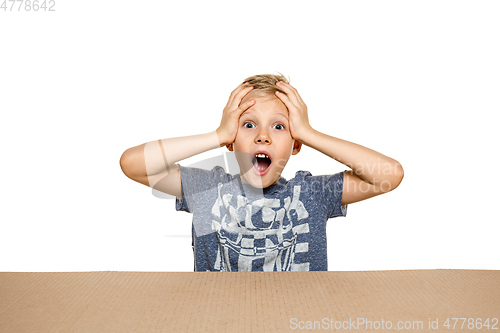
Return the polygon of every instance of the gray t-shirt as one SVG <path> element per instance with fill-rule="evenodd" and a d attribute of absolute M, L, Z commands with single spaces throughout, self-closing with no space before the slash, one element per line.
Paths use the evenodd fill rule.
<path fill-rule="evenodd" d="M 242 182 L 240 176 L 227 174 L 222 167 L 214 167 L 211 171 L 207 170 L 180 166 L 182 190 L 182 198 L 176 198 L 176 209 L 192 213 L 193 217 L 192 233 L 195 264 L 195 271 L 327 271 L 327 254 L 326 223 L 329 218 L 346 215 L 347 205 L 341 207 L 344 171 L 333 175 L 313 176 L 308 171 L 298 171 L 293 179 L 288 181 L 281 177 L 278 183 L 263 189 L 259 189 Z"/>

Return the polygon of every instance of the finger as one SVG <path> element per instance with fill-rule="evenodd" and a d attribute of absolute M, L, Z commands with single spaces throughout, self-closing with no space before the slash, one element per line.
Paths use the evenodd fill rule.
<path fill-rule="evenodd" d="M 237 93 L 243 89 L 247 86 L 246 83 L 246 82 L 237 86 L 231 93 L 228 99 L 228 101 L 226 105 L 227 108 L 232 102 Z"/>
<path fill-rule="evenodd" d="M 239 120 L 239 119 L 243 113 L 255 104 L 255 100 L 252 99 L 243 103 L 238 107 L 231 112 L 231 118 L 235 120 Z"/>
<path fill-rule="evenodd" d="M 246 82 L 241 84 L 231 92 L 230 96 L 226 105 L 226 107 L 229 107 L 233 102 L 237 94 L 246 88 L 248 88 L 248 86 Z"/>
<path fill-rule="evenodd" d="M 236 109 L 239 117 L 243 112 L 244 112 L 249 109 L 249 108 L 255 104 L 255 100 L 253 99 L 248 101 L 247 101 L 243 103 Z"/>
<path fill-rule="evenodd" d="M 296 89 L 292 86 L 282 81 L 279 81 L 277 85 L 287 93 L 291 100 L 298 104 L 303 103 L 303 101 L 300 96 L 300 95 Z"/>
<path fill-rule="evenodd" d="M 296 88 L 291 85 L 290 84 L 283 81 L 280 81 L 278 82 L 280 87 L 285 87 L 293 91 L 293 92 L 296 96 L 300 98 L 300 96 Z"/>
<path fill-rule="evenodd" d="M 230 105 L 230 109 L 234 109 L 238 108 L 240 104 L 243 99 L 249 92 L 253 90 L 254 87 L 252 86 L 248 86 L 237 92 L 232 101 Z"/>
<path fill-rule="evenodd" d="M 295 102 L 297 104 L 304 104 L 304 103 L 297 90 L 292 86 L 282 81 L 278 81 L 280 82 L 277 82 L 277 85 L 287 93 L 291 100 Z"/>
<path fill-rule="evenodd" d="M 278 91 L 275 92 L 275 93 L 278 98 L 284 103 L 288 110 L 289 112 L 292 107 L 295 107 L 294 103 L 290 100 L 289 96 L 286 95 Z"/>

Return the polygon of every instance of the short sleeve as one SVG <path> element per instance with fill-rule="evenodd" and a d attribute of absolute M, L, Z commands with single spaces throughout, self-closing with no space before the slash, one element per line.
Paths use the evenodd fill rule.
<path fill-rule="evenodd" d="M 344 171 L 343 171 L 336 174 L 332 175 L 329 181 L 332 195 L 328 196 L 326 199 L 329 204 L 329 207 L 332 207 L 331 212 L 329 217 L 331 218 L 339 216 L 346 216 L 347 212 L 347 205 L 341 205 L 343 191 L 344 175 Z"/>
<path fill-rule="evenodd" d="M 341 204 L 343 189 L 344 171 L 331 175 L 312 176 L 309 172 L 305 173 L 304 184 L 309 191 L 308 195 L 312 197 L 318 203 L 319 203 L 328 218 L 333 218 L 339 216 L 346 216 L 347 212 L 347 205 L 342 206 Z"/>
<path fill-rule="evenodd" d="M 182 198 L 176 197 L 175 207 L 177 211 L 181 211 L 190 212 L 187 201 L 186 195 L 184 189 L 182 192 Z M 182 181 L 181 179 L 181 183 L 182 184 Z M 181 178 L 182 179 L 182 175 Z M 181 185 L 181 187 L 183 186 Z"/>
<path fill-rule="evenodd" d="M 215 167 L 211 170 L 207 170 L 198 168 L 186 167 L 179 165 L 181 181 L 182 194 L 182 198 L 176 198 L 176 205 L 175 207 L 177 211 L 185 211 L 191 213 L 193 213 L 197 205 L 207 204 L 207 199 L 213 200 L 212 196 L 217 187 L 218 183 L 225 174 L 224 170 L 220 167 Z"/>

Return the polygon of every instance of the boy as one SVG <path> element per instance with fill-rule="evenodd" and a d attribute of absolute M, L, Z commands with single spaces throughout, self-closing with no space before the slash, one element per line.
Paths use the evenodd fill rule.
<path fill-rule="evenodd" d="M 176 196 L 176 209 L 193 213 L 193 248 L 195 260 L 195 271 L 292 271 L 327 270 L 326 222 L 329 218 L 346 215 L 347 205 L 393 190 L 399 185 L 403 177 L 403 169 L 397 161 L 365 147 L 320 133 L 312 128 L 308 119 L 307 107 L 297 92 L 282 75 L 257 75 L 248 78 L 232 92 L 223 113 L 220 125 L 215 131 L 205 134 L 154 141 L 126 150 L 120 160 L 122 170 L 129 178 L 160 191 Z M 303 143 L 350 167 L 353 170 L 325 176 L 312 176 L 309 172 L 299 171 L 289 182 L 280 176 L 290 156 L 298 154 Z M 208 170 L 178 166 L 176 162 L 197 154 L 223 146 L 234 152 L 241 171 L 235 175 L 227 174 L 221 166 Z"/>

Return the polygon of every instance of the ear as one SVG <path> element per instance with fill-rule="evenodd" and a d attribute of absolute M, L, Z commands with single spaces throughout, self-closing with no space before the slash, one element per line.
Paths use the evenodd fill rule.
<path fill-rule="evenodd" d="M 232 144 L 228 144 L 227 146 L 226 144 L 226 148 L 230 151 L 232 152 L 233 150 L 233 145 Z"/>
<path fill-rule="evenodd" d="M 302 143 L 300 141 L 296 140 L 294 140 L 293 150 L 292 151 L 292 155 L 294 155 L 298 154 L 301 149 L 302 145 Z"/>

